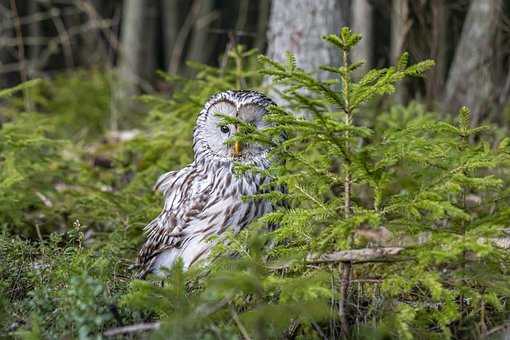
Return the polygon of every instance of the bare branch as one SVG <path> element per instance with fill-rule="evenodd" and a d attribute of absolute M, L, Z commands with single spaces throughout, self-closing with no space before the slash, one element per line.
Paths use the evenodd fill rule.
<path fill-rule="evenodd" d="M 59 51 L 59 47 L 62 43 L 62 40 L 60 35 L 47 40 L 43 38 L 33 37 L 29 37 L 29 43 L 36 43 L 38 39 L 42 39 L 40 42 L 45 42 L 46 47 L 38 58 L 38 60 L 32 60 L 34 70 L 35 69 L 42 69 L 51 56 Z M 76 35 L 83 34 L 98 29 L 106 29 L 112 27 L 112 22 L 109 20 L 103 19 L 105 20 L 94 21 L 90 21 L 85 25 L 76 26 L 70 27 L 67 31 L 67 36 L 72 37 Z M 4 65 L 0 65 L 0 74 L 22 70 L 23 64 L 20 60 L 20 62 L 6 64 Z"/>
<path fill-rule="evenodd" d="M 63 9 L 51 8 L 50 10 L 43 12 L 38 12 L 27 16 L 19 17 L 19 21 L 20 25 L 27 25 L 50 19 L 53 17 L 63 15 L 75 15 L 80 13 L 81 11 L 77 9 Z M 9 16 L 4 19 L 0 24 L 0 30 L 2 30 L 14 27 L 17 24 L 11 19 L 13 18 Z"/>
<path fill-rule="evenodd" d="M 249 335 L 246 329 L 242 323 L 241 322 L 237 314 L 237 313 L 233 307 L 230 308 L 230 309 L 232 317 L 236 324 L 239 330 L 242 335 L 244 340 L 250 340 L 252 339 Z"/>
<path fill-rule="evenodd" d="M 354 264 L 366 263 L 389 262 L 408 260 L 398 256 L 407 248 L 401 247 L 378 247 L 376 248 L 367 248 L 341 251 L 323 254 L 308 254 L 305 260 L 306 264 L 311 266 L 323 264 L 349 263 Z M 270 270 L 280 270 L 287 269 L 292 266 L 288 262 L 274 266 L 270 266 Z"/>
<path fill-rule="evenodd" d="M 92 22 L 101 22 L 105 20 L 99 14 L 94 7 L 90 2 L 86 0 L 77 1 L 76 5 L 83 9 L 83 10 L 89 17 Z M 111 47 L 116 51 L 118 50 L 120 44 L 115 34 L 111 28 L 116 25 L 111 25 L 108 27 L 97 27 L 103 32 Z"/>
<path fill-rule="evenodd" d="M 70 39 L 70 35 L 68 31 L 66 31 L 64 23 L 60 16 L 53 16 L 52 19 L 54 25 L 58 33 L 58 37 L 63 48 L 64 55 L 67 67 L 74 67 L 74 63 L 73 56 Z"/>
<path fill-rule="evenodd" d="M 350 333 L 348 319 L 348 309 L 349 289 L 351 282 L 352 266 L 352 262 L 342 262 L 339 267 L 341 274 L 340 293 L 341 301 L 339 301 L 339 314 L 340 322 L 341 334 L 343 338 L 348 338 Z"/>
<path fill-rule="evenodd" d="M 403 247 L 379 247 L 375 248 L 368 248 L 347 250 L 323 254 L 309 254 L 306 258 L 306 263 L 310 265 L 326 264 L 347 263 L 357 264 L 364 263 L 389 262 L 402 261 L 410 259 L 408 258 L 403 258 L 399 255 L 407 248 Z M 501 237 L 497 238 L 478 238 L 479 243 L 484 243 L 488 241 L 492 242 L 495 247 L 502 249 L 510 249 L 510 237 Z M 290 264 L 283 264 L 283 265 L 271 267 L 274 270 L 279 270 L 289 268 Z"/>
<path fill-rule="evenodd" d="M 379 262 L 386 262 L 395 261 L 395 257 L 399 255 L 405 248 L 401 247 L 380 247 L 378 248 L 369 248 L 340 251 L 332 253 L 319 255 L 315 254 L 311 254 L 307 256 L 306 261 L 310 264 L 333 263 L 339 263 L 343 262 L 354 263 Z"/>
<path fill-rule="evenodd" d="M 28 81 L 28 72 L 23 40 L 21 26 L 15 1 L 11 0 L 11 8 L 12 14 L 14 18 L 15 24 L 15 28 L 18 52 L 18 59 L 21 65 L 20 70 L 20 74 L 22 82 Z M 30 111 L 32 107 L 32 103 L 26 90 L 23 91 L 24 96 L 25 108 Z"/>
<path fill-rule="evenodd" d="M 103 333 L 104 336 L 110 337 L 123 334 L 137 333 L 147 331 L 160 329 L 160 322 L 154 322 L 152 323 L 143 323 L 126 326 L 122 327 L 114 328 L 108 330 Z"/>

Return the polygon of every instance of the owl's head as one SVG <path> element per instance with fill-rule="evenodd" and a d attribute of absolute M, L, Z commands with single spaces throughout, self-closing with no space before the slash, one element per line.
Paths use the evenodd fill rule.
<path fill-rule="evenodd" d="M 227 116 L 251 125 L 258 130 L 267 127 L 267 124 L 262 117 L 267 113 L 267 107 L 274 102 L 264 95 L 255 91 L 226 91 L 215 95 L 206 103 L 198 118 L 194 134 L 194 149 L 196 158 L 206 158 L 232 162 L 237 161 L 247 163 L 252 163 L 264 158 L 265 159 L 267 152 L 267 147 L 254 143 L 246 144 L 236 143 L 228 145 L 226 142 L 238 132 L 239 127 L 234 124 L 223 124 L 224 119 L 220 116 Z"/>

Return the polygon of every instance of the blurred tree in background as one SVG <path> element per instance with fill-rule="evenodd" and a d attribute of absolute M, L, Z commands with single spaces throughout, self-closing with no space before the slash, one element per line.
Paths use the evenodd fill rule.
<path fill-rule="evenodd" d="M 299 65 L 306 69 L 326 60 L 339 59 L 330 48 L 317 44 L 312 37 L 330 32 L 336 27 L 347 25 L 362 33 L 365 38 L 355 55 L 366 61 L 365 68 L 390 65 L 405 50 L 409 51 L 411 60 L 420 60 L 429 57 L 436 61 L 437 66 L 428 79 L 406 82 L 396 95 L 397 102 L 406 103 L 417 97 L 426 99 L 429 106 L 455 112 L 462 103 L 472 107 L 474 122 L 485 119 L 504 123 L 507 119 L 502 115 L 510 97 L 509 3 L 501 0 L 462 0 L 450 1 L 434 0 L 416 1 L 402 0 L 280 1 L 177 0 L 119 1 L 73 0 L 60 1 L 40 0 L 4 0 L 0 5 L 0 83 L 10 87 L 22 81 L 80 68 L 91 68 L 111 72 L 112 102 L 112 128 L 116 128 L 123 113 L 137 109 L 129 97 L 142 93 L 169 91 L 156 76 L 156 70 L 164 70 L 183 75 L 189 73 L 184 61 L 191 60 L 212 65 L 224 64 L 223 53 L 237 43 L 256 48 L 281 61 L 283 51 L 295 53 Z"/>

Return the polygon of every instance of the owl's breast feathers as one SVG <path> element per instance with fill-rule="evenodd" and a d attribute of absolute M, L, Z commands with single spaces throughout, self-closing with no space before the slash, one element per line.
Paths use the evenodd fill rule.
<path fill-rule="evenodd" d="M 233 174 L 231 165 L 211 162 L 195 162 L 189 166 L 179 171 L 170 172 L 162 175 L 158 180 L 154 188 L 164 193 L 165 200 L 163 211 L 145 227 L 146 241 L 139 253 L 137 262 L 141 269 L 138 277 L 142 277 L 153 271 L 157 271 L 162 267 L 170 267 L 178 257 L 182 257 L 185 269 L 206 255 L 214 243 L 209 240 L 212 235 L 221 235 L 229 226 L 236 232 L 240 230 L 255 218 L 272 210 L 272 206 L 269 202 L 259 201 L 242 201 L 242 195 L 251 195 L 257 193 L 260 186 L 265 180 L 257 176 L 248 174 L 237 177 Z"/>

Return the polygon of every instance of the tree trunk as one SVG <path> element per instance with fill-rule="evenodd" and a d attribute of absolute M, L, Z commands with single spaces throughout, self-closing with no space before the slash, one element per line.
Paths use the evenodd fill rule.
<path fill-rule="evenodd" d="M 168 68 L 168 72 L 172 73 L 177 74 L 180 68 L 182 60 L 182 56 L 184 52 L 186 43 L 191 32 L 194 24 L 199 17 L 200 11 L 202 7 L 202 0 L 193 0 L 185 18 L 183 22 L 179 27 L 178 33 L 172 50 L 170 61 Z"/>
<path fill-rule="evenodd" d="M 264 53 L 265 48 L 266 44 L 266 34 L 268 22 L 270 4 L 269 0 L 259 0 L 258 12 L 257 25 L 257 33 L 255 42 L 255 46 L 260 53 Z"/>
<path fill-rule="evenodd" d="M 121 40 L 119 68 L 118 72 L 119 84 L 116 96 L 116 105 L 118 109 L 125 110 L 129 108 L 126 104 L 133 104 L 129 99 L 134 96 L 140 94 L 141 88 L 150 89 L 150 82 L 153 77 L 156 65 L 154 49 L 155 45 L 156 1 L 154 0 L 141 1 L 137 0 L 124 0 L 123 11 L 123 17 L 121 31 Z"/>
<path fill-rule="evenodd" d="M 334 31 L 329 33 L 338 33 L 341 27 L 345 26 L 349 26 L 350 27 L 352 23 L 351 13 L 352 3 L 355 0 L 340 0 L 342 1 L 338 1 L 338 3 L 335 8 L 336 10 L 341 12 L 337 15 L 339 16 L 339 20 L 340 21 L 335 24 L 339 27 L 334 27 Z"/>
<path fill-rule="evenodd" d="M 34 78 L 38 76 L 39 71 L 37 68 L 37 64 L 40 53 L 40 44 L 33 44 L 28 47 L 29 70 L 29 74 L 30 78 Z M 28 36 L 34 38 L 42 36 L 41 29 L 41 23 L 38 19 L 28 25 Z M 31 1 L 28 5 L 28 16 L 34 15 L 39 12 L 39 6 L 37 1 Z"/>
<path fill-rule="evenodd" d="M 447 4 L 442 0 L 431 0 L 431 33 L 430 56 L 431 59 L 435 60 L 436 65 L 425 79 L 426 89 L 426 100 L 429 105 L 432 105 L 434 101 L 438 100 L 443 92 L 446 75 L 446 56 L 448 49 L 448 42 L 447 29 L 448 17 Z"/>
<path fill-rule="evenodd" d="M 361 60 L 365 61 L 364 65 L 360 67 L 356 73 L 357 77 L 369 70 L 372 66 L 372 55 L 373 47 L 372 30 L 373 32 L 372 6 L 368 0 L 353 0 L 351 10 L 351 25 L 353 31 L 362 35 L 362 39 L 358 45 L 353 49 L 352 56 L 352 61 L 356 62 Z"/>
<path fill-rule="evenodd" d="M 317 73 L 320 79 L 329 78 L 329 73 L 319 70 L 319 65 L 328 64 L 338 65 L 340 60 L 340 54 L 336 49 L 331 47 L 320 39 L 324 34 L 337 33 L 346 23 L 341 20 L 341 13 L 339 1 L 331 0 L 294 0 L 290 6 L 288 0 L 273 0 L 272 4 L 267 37 L 268 45 L 268 57 L 280 62 L 286 59 L 285 52 L 290 52 L 295 55 L 298 66 L 307 71 Z M 274 94 L 276 101 L 280 101 Z"/>
<path fill-rule="evenodd" d="M 9 87 L 15 83 L 14 71 L 10 71 L 9 67 L 16 61 L 14 57 L 16 53 L 12 47 L 3 45 L 1 43 L 5 40 L 12 40 L 14 37 L 14 30 L 12 26 L 8 26 L 0 29 L 0 89 Z M 0 12 L 0 21 L 6 23 L 10 20 L 9 12 Z M 0 124 L 2 118 L 0 114 Z"/>
<path fill-rule="evenodd" d="M 399 57 L 402 53 L 404 51 L 407 38 L 411 24 L 409 17 L 409 5 L 408 0 L 392 0 L 391 27 L 391 63 L 396 63 Z M 407 99 L 407 91 L 405 82 L 403 82 L 395 94 L 395 101 L 401 104 L 405 103 Z"/>
<path fill-rule="evenodd" d="M 177 36 L 179 32 L 179 0 L 161 0 L 162 18 L 161 22 L 162 24 L 163 38 L 164 60 L 165 69 L 169 68 L 171 57 L 172 59 L 172 53 Z"/>
<path fill-rule="evenodd" d="M 246 24 L 248 16 L 249 6 L 249 0 L 239 0 L 239 6 L 236 24 L 235 25 L 235 31 L 242 31 L 246 28 Z"/>
<path fill-rule="evenodd" d="M 105 63 L 111 63 L 110 59 L 108 55 L 108 49 L 101 39 L 101 30 L 92 30 L 80 36 L 77 46 L 80 46 L 80 50 L 78 54 L 79 61 L 79 65 L 88 67 Z M 80 8 L 84 10 L 87 15 L 81 19 L 80 25 L 89 25 L 100 19 L 102 11 L 102 3 L 98 0 L 89 0 L 86 2 L 80 2 Z"/>
<path fill-rule="evenodd" d="M 203 63 L 207 63 L 211 50 L 210 45 L 206 43 L 210 40 L 210 35 L 208 31 L 210 23 L 215 19 L 214 6 L 214 2 L 211 0 L 202 0 L 200 4 L 200 8 L 198 12 L 198 15 L 193 24 L 193 29 L 191 37 L 190 48 L 186 59 Z"/>
<path fill-rule="evenodd" d="M 495 36 L 502 8 L 502 0 L 472 0 L 469 10 L 464 23 L 462 32 L 450 70 L 446 88 L 446 95 L 444 100 L 445 108 L 451 111 L 456 111 L 463 105 L 468 106 L 472 112 L 472 124 L 476 126 L 486 115 L 494 96 L 494 78 L 492 73 L 493 59 L 495 55 Z"/>

